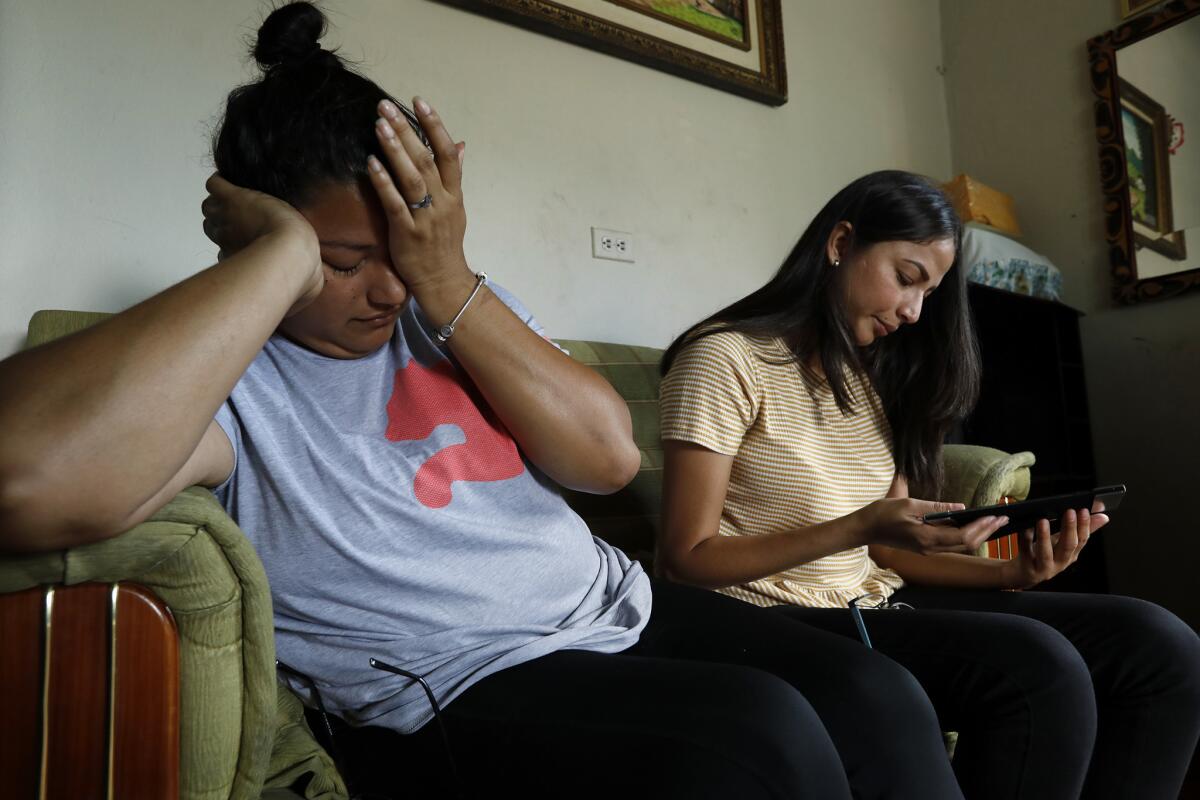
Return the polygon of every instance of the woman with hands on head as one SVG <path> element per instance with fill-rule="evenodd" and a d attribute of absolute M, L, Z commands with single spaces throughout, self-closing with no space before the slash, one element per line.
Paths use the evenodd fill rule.
<path fill-rule="evenodd" d="M 92 328 L 0 361 L 0 549 L 11 552 L 70 548 L 116 536 L 147 518 L 188 485 L 210 486 L 258 552 L 269 578 L 279 659 L 313 680 L 326 707 L 357 725 L 385 726 L 415 737 L 396 744 L 418 754 L 439 737 L 422 685 L 371 667 L 373 657 L 423 677 L 440 704 L 456 762 L 471 794 L 617 796 L 635 785 L 646 797 L 851 797 L 846 771 L 822 722 L 798 688 L 779 676 L 808 643 L 787 638 L 792 622 L 708 591 L 651 580 L 635 562 L 590 534 L 555 485 L 603 494 L 624 485 L 640 465 L 626 405 L 605 380 L 552 345 L 529 312 L 464 257 L 463 144 L 454 141 L 433 106 L 418 98 L 410 111 L 320 45 L 326 18 L 310 3 L 296 1 L 269 13 L 253 48 L 263 76 L 231 92 L 214 145 L 216 168 L 202 206 L 205 232 L 219 247 L 218 263 Z M 621 767 L 638 762 L 636 779 Z"/>
<path fill-rule="evenodd" d="M 811 222 L 775 276 L 764 286 L 685 331 L 664 354 L 661 413 L 665 455 L 663 531 L 655 564 L 672 580 L 714 589 L 786 619 L 809 647 L 784 676 L 802 691 L 821 717 L 847 768 L 856 798 L 1175 798 L 1200 734 L 1200 639 L 1175 616 L 1155 605 L 1124 597 L 1012 591 L 1031 588 L 1067 568 L 1108 518 L 1101 508 L 1068 511 L 1054 536 L 1046 519 L 1021 535 L 1019 556 L 1007 562 L 969 556 L 1008 519 L 989 516 L 960 527 L 924 523 L 924 515 L 963 507 L 931 500 L 941 488 L 941 442 L 976 401 L 980 370 L 959 254 L 962 226 L 945 196 L 928 179 L 887 170 L 861 177 L 836 194 Z M 847 604 L 885 601 L 917 609 L 861 613 L 873 650 L 865 647 Z M 952 764 L 946 757 L 941 730 L 960 732 Z"/>

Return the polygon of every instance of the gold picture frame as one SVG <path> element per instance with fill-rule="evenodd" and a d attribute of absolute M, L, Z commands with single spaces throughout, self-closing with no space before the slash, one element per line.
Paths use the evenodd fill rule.
<path fill-rule="evenodd" d="M 435 0 L 580 45 L 770 105 L 780 106 L 788 100 L 783 36 L 781 0 Z M 721 23 L 720 15 L 741 25 L 739 34 L 709 24 L 711 19 Z M 699 4 L 705 11 L 693 11 Z"/>

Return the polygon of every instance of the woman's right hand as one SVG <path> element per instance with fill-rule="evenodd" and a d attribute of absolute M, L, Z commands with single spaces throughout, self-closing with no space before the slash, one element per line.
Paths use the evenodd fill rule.
<path fill-rule="evenodd" d="M 454 286 L 454 307 L 461 305 L 463 283 L 469 291 L 477 279 L 468 266 L 464 250 L 464 239 L 467 222 L 462 189 L 462 169 L 465 144 L 455 143 L 438 114 L 422 98 L 414 97 L 413 106 L 429 142 L 428 148 L 418 137 L 404 114 L 389 99 L 381 100 L 378 109 L 381 115 L 375 129 L 386 164 L 372 156 L 368 159 L 368 175 L 384 210 L 389 232 L 389 253 L 395 273 L 428 313 L 427 293 L 436 293 L 439 287 Z"/>
<path fill-rule="evenodd" d="M 219 247 L 218 260 L 224 260 L 263 238 L 278 237 L 294 245 L 298 275 L 296 296 L 287 316 L 292 315 L 316 299 L 324 285 L 324 275 L 317 236 L 309 222 L 291 205 L 268 194 L 236 186 L 214 172 L 204 184 L 209 193 L 200 206 L 204 216 L 203 228 L 207 237 Z"/>
<path fill-rule="evenodd" d="M 974 553 L 989 536 L 1008 522 L 1008 517 L 983 517 L 959 528 L 949 525 L 924 523 L 923 518 L 926 514 L 962 510 L 963 504 L 927 501 L 903 497 L 877 500 L 859 510 L 852 515 L 861 527 L 865 544 L 877 544 L 927 555 L 946 552 Z"/>

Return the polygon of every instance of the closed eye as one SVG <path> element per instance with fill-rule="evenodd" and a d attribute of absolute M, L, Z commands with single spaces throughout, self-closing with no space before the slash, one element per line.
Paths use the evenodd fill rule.
<path fill-rule="evenodd" d="M 332 271 L 338 275 L 348 277 L 358 272 L 366 262 L 366 258 L 362 259 L 352 266 L 346 267 L 339 266 L 328 262 L 326 262 Z"/>
<path fill-rule="evenodd" d="M 897 279 L 899 283 L 902 287 L 907 287 L 913 285 L 913 281 L 901 271 L 897 269 L 896 273 Z"/>

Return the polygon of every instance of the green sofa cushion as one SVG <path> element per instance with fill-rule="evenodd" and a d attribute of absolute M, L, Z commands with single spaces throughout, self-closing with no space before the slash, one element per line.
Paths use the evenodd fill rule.
<path fill-rule="evenodd" d="M 92 312 L 49 310 L 41 310 L 34 313 L 28 325 L 26 348 L 32 348 L 61 337 L 80 331 L 105 319 L 112 315 L 102 312 Z"/>
<path fill-rule="evenodd" d="M 315 740 L 305 720 L 304 707 L 296 696 L 283 685 L 278 685 L 274 726 L 276 737 L 264 784 L 263 797 L 299 797 L 305 800 L 339 800 L 348 796 L 347 789 L 330 756 Z"/>

